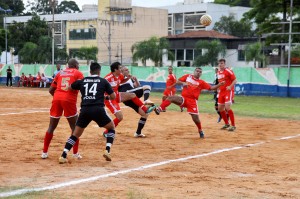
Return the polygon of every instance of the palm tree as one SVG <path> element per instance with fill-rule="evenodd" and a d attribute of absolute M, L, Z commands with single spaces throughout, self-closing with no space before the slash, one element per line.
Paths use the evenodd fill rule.
<path fill-rule="evenodd" d="M 196 51 L 198 52 L 202 52 L 196 57 L 194 61 L 194 65 L 198 66 L 210 64 L 212 66 L 216 65 L 220 53 L 222 57 L 224 57 L 226 53 L 226 47 L 218 40 L 206 41 L 208 40 L 201 40 L 196 43 Z"/>
<path fill-rule="evenodd" d="M 256 61 L 261 62 L 265 61 L 265 55 L 262 54 L 262 47 L 261 43 L 257 42 L 255 43 L 246 45 L 245 50 L 245 54 L 246 62 L 249 63 L 250 61 L 254 61 L 254 68 L 256 68 Z"/>
<path fill-rule="evenodd" d="M 89 64 L 89 60 L 95 60 L 96 62 L 97 58 L 96 56 L 98 52 L 98 48 L 96 47 L 81 47 L 77 53 L 76 51 L 76 56 L 80 58 L 81 59 L 87 60 L 87 65 Z"/>
<path fill-rule="evenodd" d="M 147 40 L 134 44 L 131 49 L 133 54 L 133 61 L 141 60 L 143 64 L 143 66 L 146 66 L 146 60 L 149 59 L 153 61 L 156 67 L 157 66 L 162 66 L 162 60 L 164 55 L 168 55 L 168 56 L 170 60 L 174 60 L 174 56 L 172 52 L 170 51 L 169 50 L 169 43 L 167 39 L 163 38 L 152 37 L 148 40 Z"/>

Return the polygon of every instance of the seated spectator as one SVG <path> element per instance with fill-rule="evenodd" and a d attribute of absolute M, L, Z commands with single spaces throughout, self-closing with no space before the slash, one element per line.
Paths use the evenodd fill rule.
<path fill-rule="evenodd" d="M 39 87 L 41 81 L 41 77 L 40 72 L 38 72 L 36 77 L 34 81 L 33 80 L 34 84 L 34 88 L 35 86 L 38 87 Z"/>
<path fill-rule="evenodd" d="M 49 79 L 43 74 L 45 73 L 42 73 L 40 84 L 40 88 L 42 88 L 43 84 L 45 89 L 47 87 L 47 83 L 49 83 Z"/>
<path fill-rule="evenodd" d="M 33 83 L 34 79 L 34 78 L 30 73 L 29 76 L 27 79 L 27 86 L 33 87 L 34 85 L 34 81 Z"/>
<path fill-rule="evenodd" d="M 27 78 L 25 74 L 23 72 L 20 78 L 18 84 L 18 86 L 19 88 L 22 83 L 22 87 L 26 87 L 24 86 L 27 85 Z"/>

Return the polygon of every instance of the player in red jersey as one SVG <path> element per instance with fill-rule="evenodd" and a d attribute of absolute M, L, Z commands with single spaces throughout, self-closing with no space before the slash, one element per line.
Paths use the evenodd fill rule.
<path fill-rule="evenodd" d="M 177 83 L 175 84 L 179 85 L 183 85 L 183 89 L 181 95 L 182 96 L 173 95 L 175 96 L 168 96 L 166 100 L 158 107 L 156 107 L 154 111 L 158 116 L 162 110 L 163 110 L 172 103 L 173 103 L 181 107 L 183 107 L 187 108 L 187 112 L 191 115 L 192 119 L 196 125 L 197 126 L 200 137 L 200 138 L 204 138 L 204 133 L 202 130 L 201 123 L 199 118 L 198 105 L 197 101 L 202 90 L 213 90 L 218 89 L 221 85 L 220 83 L 217 85 L 212 86 L 206 82 L 200 79 L 200 77 L 202 73 L 202 69 L 201 68 L 197 68 L 194 70 L 194 74 L 187 74 L 178 79 Z"/>
<path fill-rule="evenodd" d="M 70 59 L 68 62 L 68 68 L 59 72 L 55 77 L 49 89 L 49 93 L 53 96 L 52 105 L 50 111 L 50 121 L 49 126 L 44 138 L 44 143 L 43 152 L 41 157 L 44 159 L 48 158 L 48 149 L 53 136 L 54 131 L 56 128 L 63 113 L 66 118 L 67 118 L 69 125 L 71 129 L 71 134 L 74 130 L 75 126 L 78 115 L 76 106 L 77 100 L 78 90 L 70 90 L 69 88 L 71 84 L 77 80 L 83 79 L 83 74 L 78 70 L 79 64 L 76 59 Z M 78 151 L 78 147 L 79 141 L 78 139 L 73 148 L 73 157 L 78 159 L 82 158 Z"/>
<path fill-rule="evenodd" d="M 116 99 L 112 100 L 105 100 L 105 106 L 110 110 L 112 114 L 114 114 L 116 118 L 113 121 L 116 127 L 123 118 L 123 115 L 120 108 L 119 103 L 124 102 L 130 100 L 132 101 L 146 113 L 149 113 L 154 110 L 155 106 L 154 106 L 147 108 L 141 100 L 137 97 L 135 93 L 123 92 L 119 92 L 118 90 L 120 83 L 123 83 L 127 81 L 132 76 L 129 76 L 125 79 L 123 74 L 121 72 L 121 65 L 119 62 L 115 62 L 110 65 L 111 72 L 105 76 L 105 79 L 109 82 L 113 89 L 116 94 Z M 103 133 L 104 137 L 107 132 L 108 131 L 107 130 Z"/>
<path fill-rule="evenodd" d="M 219 89 L 218 105 L 218 109 L 225 123 L 225 125 L 220 129 L 228 129 L 228 131 L 233 131 L 236 129 L 235 124 L 235 120 L 233 111 L 231 109 L 231 105 L 233 100 L 234 94 L 234 85 L 235 85 L 237 81 L 234 72 L 226 67 L 226 60 L 224 59 L 220 59 L 219 62 L 218 81 L 220 82 L 224 82 L 224 83 Z M 231 127 L 229 124 L 228 117 L 227 119 L 226 113 L 226 111 L 228 115 L 231 122 Z"/>
<path fill-rule="evenodd" d="M 23 72 L 20 78 L 18 83 L 18 87 L 20 87 L 21 83 L 24 88 L 27 83 L 27 78 L 25 74 Z"/>
<path fill-rule="evenodd" d="M 166 88 L 163 93 L 162 102 L 166 100 L 168 96 L 172 96 L 176 94 L 176 84 L 177 80 L 175 75 L 173 73 L 173 67 L 171 66 L 168 67 L 168 72 L 169 74 L 166 81 Z M 166 110 L 162 110 L 163 112 Z"/>

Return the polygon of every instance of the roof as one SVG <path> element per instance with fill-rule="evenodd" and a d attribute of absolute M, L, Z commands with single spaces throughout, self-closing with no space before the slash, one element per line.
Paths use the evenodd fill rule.
<path fill-rule="evenodd" d="M 207 38 L 224 39 L 237 39 L 240 37 L 237 37 L 230 35 L 222 33 L 212 30 L 207 31 L 205 30 L 200 30 L 196 31 L 191 31 L 180 34 L 167 36 L 166 38 L 170 39 L 174 39 L 181 38 L 179 39 L 188 38 Z"/>

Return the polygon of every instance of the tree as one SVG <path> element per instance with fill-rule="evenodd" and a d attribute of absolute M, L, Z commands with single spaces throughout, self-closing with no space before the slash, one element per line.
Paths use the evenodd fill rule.
<path fill-rule="evenodd" d="M 76 53 L 76 57 L 80 58 L 81 59 L 87 60 L 87 65 L 88 65 L 90 60 L 92 60 L 96 61 L 97 59 L 98 48 L 96 47 L 81 47 Z"/>
<path fill-rule="evenodd" d="M 149 59 L 153 61 L 156 67 L 157 66 L 162 66 L 162 59 L 164 55 L 168 55 L 169 59 L 174 60 L 174 56 L 170 50 L 169 52 L 169 43 L 167 39 L 163 38 L 152 37 L 148 40 L 147 40 L 134 44 L 131 49 L 133 54 L 133 61 L 141 60 L 144 66 L 146 66 L 146 60 Z"/>
<path fill-rule="evenodd" d="M 20 59 L 22 63 L 29 64 L 36 63 L 37 57 L 37 44 L 30 42 L 26 42 L 24 45 L 24 46 L 19 52 Z"/>
<path fill-rule="evenodd" d="M 210 64 L 211 66 L 215 66 L 217 63 L 219 55 L 220 55 L 223 57 L 225 56 L 226 52 L 226 47 L 220 41 L 215 39 L 216 40 L 209 41 L 205 40 L 201 40 L 196 43 L 196 51 L 199 52 L 203 52 L 201 53 L 197 53 L 199 54 L 195 59 L 193 65 L 198 66 Z"/>
<path fill-rule="evenodd" d="M 50 63 L 52 58 L 52 38 L 48 36 L 41 36 L 38 41 L 37 54 L 37 58 L 36 62 L 41 63 Z"/>
<path fill-rule="evenodd" d="M 28 6 L 27 6 L 31 11 L 31 13 L 35 13 L 43 15 L 44 14 L 52 14 L 52 5 L 50 1 L 48 0 L 28 0 Z M 80 12 L 80 10 L 77 4 L 73 1 L 67 1 L 65 0 L 60 3 L 60 4 L 55 6 L 55 11 L 53 11 L 57 14 L 66 13 L 71 13 Z"/>
<path fill-rule="evenodd" d="M 19 15 L 23 14 L 22 13 L 25 9 L 25 8 L 24 4 L 22 0 L 1 0 L 0 3 L 0 7 L 6 10 L 8 9 L 12 10 L 12 13 L 10 13 L 14 16 Z M 4 23 L 1 23 L 1 27 L 3 24 Z"/>
<path fill-rule="evenodd" d="M 254 68 L 256 68 L 256 62 L 264 62 L 266 58 L 264 54 L 262 52 L 262 46 L 260 42 L 256 42 L 256 43 L 246 45 L 245 49 L 245 53 L 246 61 L 248 64 L 250 61 L 254 61 Z"/>
<path fill-rule="evenodd" d="M 63 1 L 58 5 L 57 9 L 57 13 L 76 13 L 81 12 L 77 4 L 73 1 Z"/>
<path fill-rule="evenodd" d="M 25 41 L 26 41 L 24 35 L 25 37 L 25 25 L 24 23 L 20 23 L 14 22 L 12 25 L 8 26 L 9 34 L 10 36 L 8 40 L 8 44 L 9 46 L 14 48 L 15 50 L 14 55 L 18 54 L 19 50 L 23 48 Z"/>
<path fill-rule="evenodd" d="M 214 3 L 219 4 L 223 4 L 233 6 L 240 6 L 247 7 L 251 7 L 250 2 L 250 0 L 214 0 Z"/>
<path fill-rule="evenodd" d="M 24 33 L 24 38 L 23 38 L 25 41 L 32 42 L 37 44 L 39 40 L 40 37 L 43 36 L 48 35 L 49 31 L 49 28 L 45 20 L 41 20 L 39 16 L 35 14 L 34 14 L 31 19 L 31 20 L 28 21 L 25 27 Z"/>
<path fill-rule="evenodd" d="M 252 29 L 252 24 L 249 20 L 245 19 L 239 21 L 235 20 L 234 16 L 230 15 L 231 16 L 222 16 L 220 19 L 220 21 L 216 22 L 213 29 L 219 32 L 235 36 L 240 37 L 251 37 L 255 34 L 254 33 L 251 29 Z"/>

